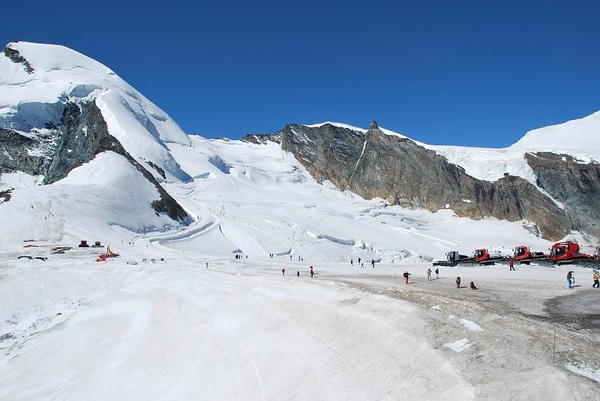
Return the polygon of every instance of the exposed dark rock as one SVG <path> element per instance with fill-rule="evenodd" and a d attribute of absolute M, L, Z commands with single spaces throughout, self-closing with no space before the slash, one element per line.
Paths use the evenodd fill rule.
<path fill-rule="evenodd" d="M 23 64 L 25 71 L 30 74 L 33 74 L 34 70 L 30 64 L 28 60 L 23 57 L 18 50 L 12 48 L 6 45 L 3 50 L 5 56 L 15 63 L 19 63 Z"/>
<path fill-rule="evenodd" d="M 10 189 L 6 190 L 0 191 L 0 203 L 8 202 L 11 199 L 11 195 L 12 189 Z"/>
<path fill-rule="evenodd" d="M 553 198 L 562 203 L 570 219 L 571 227 L 576 230 L 580 230 L 596 236 L 600 236 L 600 164 L 591 162 L 586 163 L 576 160 L 571 155 L 547 153 L 526 154 L 526 159 L 529 165 L 533 170 L 537 178 L 537 185 L 542 188 Z"/>
<path fill-rule="evenodd" d="M 42 175 L 51 159 L 55 145 L 56 133 L 49 133 L 42 135 L 36 135 L 32 137 L 28 137 L 20 134 L 16 131 L 0 128 L 0 168 L 5 172 L 22 171 L 28 174 L 35 175 Z M 36 152 L 32 152 L 35 148 Z"/>
<path fill-rule="evenodd" d="M 318 182 L 328 180 L 341 190 L 350 190 L 365 198 L 379 197 L 407 208 L 422 208 L 432 211 L 449 208 L 460 216 L 476 219 L 491 217 L 511 221 L 528 220 L 534 222 L 543 237 L 552 240 L 561 239 L 572 230 L 581 226 L 570 214 L 528 181 L 507 174 L 496 182 L 478 180 L 465 173 L 464 169 L 448 162 L 446 158 L 429 149 L 424 148 L 406 137 L 382 133 L 374 120 L 366 133 L 328 124 L 316 128 L 293 124 L 274 134 L 262 136 L 257 135 L 247 136 L 244 140 L 256 143 L 263 143 L 268 140 L 279 143 L 283 149 L 292 153 Z M 579 189 L 579 193 L 591 207 L 597 200 L 592 201 L 591 194 L 600 194 L 597 188 L 599 182 L 597 173 L 586 181 L 582 176 L 590 176 L 581 172 L 582 177 L 577 181 L 581 186 L 592 188 L 587 195 Z M 578 199 L 573 204 L 579 204 L 584 200 Z M 595 223 L 599 221 L 596 214 Z"/>
<path fill-rule="evenodd" d="M 151 167 L 164 179 L 166 179 L 166 175 L 164 170 L 162 168 L 151 161 L 150 160 L 142 159 Z"/>

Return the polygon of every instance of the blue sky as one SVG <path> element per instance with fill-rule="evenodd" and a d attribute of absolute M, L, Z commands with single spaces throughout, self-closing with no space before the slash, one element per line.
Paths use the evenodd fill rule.
<path fill-rule="evenodd" d="M 378 120 L 379 125 L 426 143 L 490 147 L 509 147 L 529 130 L 580 118 L 600 109 L 600 2 L 596 0 L 546 1 L 360 1 L 245 2 L 237 1 L 205 2 L 170 1 L 129 4 L 125 1 L 58 3 L 35 0 L 4 5 L 0 37 L 2 44 L 18 40 L 65 45 L 105 64 L 175 119 L 187 133 L 211 137 L 225 136 L 236 139 L 248 133 L 273 133 L 289 123 L 311 124 L 332 120 L 368 129 L 370 119 Z"/>

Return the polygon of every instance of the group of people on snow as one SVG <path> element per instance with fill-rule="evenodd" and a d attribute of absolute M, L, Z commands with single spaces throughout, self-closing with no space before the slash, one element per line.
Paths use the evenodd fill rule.
<path fill-rule="evenodd" d="M 593 288 L 600 288 L 600 270 L 594 268 L 593 273 Z M 566 275 L 568 288 L 571 289 L 575 284 L 574 270 L 569 270 Z M 407 270 L 403 274 L 405 284 L 409 284 L 409 278 L 411 274 Z M 462 280 L 460 276 L 457 276 L 455 280 L 456 287 L 460 289 Z M 429 267 L 426 272 L 428 281 L 431 281 L 433 272 Z M 314 268 L 310 265 L 309 270 L 309 274 L 311 278 L 315 276 Z M 473 290 L 478 288 L 472 280 L 469 284 L 469 288 Z M 513 260 L 511 257 L 509 264 L 511 272 L 514 271 Z M 439 279 L 439 268 L 435 268 L 435 279 Z M 284 267 L 280 270 L 284 276 L 286 271 Z M 373 259 L 371 262 L 374 268 L 375 261 Z M 300 272 L 297 270 L 297 276 L 300 277 Z M 349 261 L 353 266 L 353 258 Z M 358 257 L 358 263 L 361 263 L 361 259 Z M 208 262 L 206 267 L 208 268 Z"/>
<path fill-rule="evenodd" d="M 315 274 L 313 266 L 310 266 L 309 269 L 309 273 L 311 278 L 315 276 Z M 281 270 L 283 276 L 285 276 L 286 270 L 284 266 Z M 297 277 L 301 276 L 300 275 L 300 271 L 298 269 L 297 273 Z"/>

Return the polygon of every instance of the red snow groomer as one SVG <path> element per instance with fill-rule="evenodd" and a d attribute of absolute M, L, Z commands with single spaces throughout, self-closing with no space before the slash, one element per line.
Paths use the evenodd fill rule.
<path fill-rule="evenodd" d="M 481 265 L 493 265 L 497 262 L 503 262 L 507 260 L 504 256 L 491 256 L 486 248 L 482 248 L 475 250 L 473 255 L 475 262 Z"/>
<path fill-rule="evenodd" d="M 578 243 L 570 241 L 566 241 L 562 242 L 559 242 L 552 245 L 549 256 L 553 263 L 557 265 L 574 263 L 593 264 L 595 259 L 590 255 L 580 253 L 580 247 Z"/>
<path fill-rule="evenodd" d="M 537 262 L 549 262 L 550 260 L 548 255 L 541 252 L 532 252 L 528 246 L 516 246 L 513 251 L 513 259 L 521 264 L 525 264 L 529 265 L 532 261 Z"/>

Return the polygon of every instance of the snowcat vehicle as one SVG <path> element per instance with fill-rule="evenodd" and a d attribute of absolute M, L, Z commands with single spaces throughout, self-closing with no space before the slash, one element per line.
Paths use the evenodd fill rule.
<path fill-rule="evenodd" d="M 462 255 L 457 251 L 446 252 L 446 261 L 434 261 L 432 266 L 455 266 L 461 264 L 468 264 L 491 265 L 495 264 L 495 262 L 503 262 L 507 260 L 507 258 L 500 256 L 491 256 L 486 248 L 476 249 L 472 257 L 469 257 L 465 255 Z"/>
<path fill-rule="evenodd" d="M 434 261 L 432 266 L 455 266 L 460 263 L 474 263 L 474 258 L 459 254 L 459 251 L 451 251 L 446 253 L 446 261 Z"/>
<path fill-rule="evenodd" d="M 559 242 L 552 245 L 549 256 L 553 263 L 558 265 L 574 263 L 591 264 L 596 263 L 591 255 L 580 253 L 580 247 L 577 242 L 569 241 L 565 241 L 563 242 Z"/>
<path fill-rule="evenodd" d="M 491 256 L 486 248 L 482 248 L 474 250 L 474 258 L 475 262 L 481 265 L 493 265 L 497 262 L 507 262 L 508 258 L 501 256 Z"/>
<path fill-rule="evenodd" d="M 550 260 L 548 255 L 541 252 L 531 252 L 529 246 L 516 246 L 513 251 L 513 259 L 521 264 L 525 264 L 530 265 L 531 261 L 538 262 L 549 262 Z"/>

